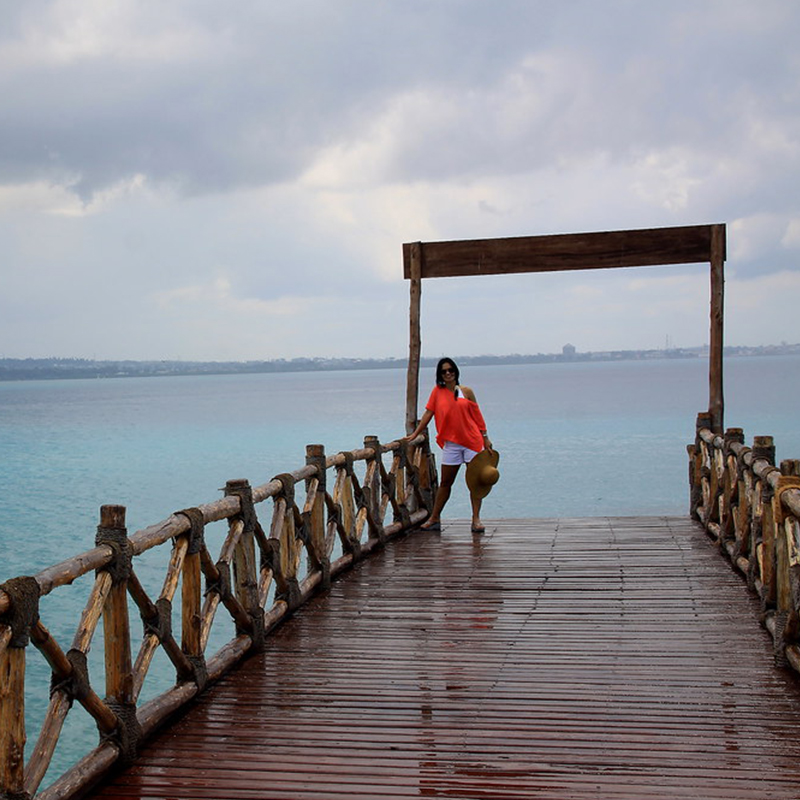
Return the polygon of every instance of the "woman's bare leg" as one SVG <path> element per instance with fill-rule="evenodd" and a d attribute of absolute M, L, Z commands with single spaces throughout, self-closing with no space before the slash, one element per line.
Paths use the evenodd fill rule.
<path fill-rule="evenodd" d="M 471 495 L 472 515 L 472 532 L 482 532 L 484 528 L 480 518 L 480 514 L 482 503 L 482 498 L 477 498 Z"/>
<path fill-rule="evenodd" d="M 460 465 L 442 465 L 441 470 L 441 478 L 434 503 L 434 507 L 428 519 L 421 527 L 424 529 L 432 524 L 440 522 L 440 515 L 450 496 L 452 487 L 459 470 Z"/>

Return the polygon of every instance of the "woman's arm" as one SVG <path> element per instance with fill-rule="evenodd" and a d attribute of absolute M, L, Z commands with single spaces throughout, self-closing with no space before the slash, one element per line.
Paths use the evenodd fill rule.
<path fill-rule="evenodd" d="M 415 430 L 404 438 L 408 440 L 413 440 L 423 432 L 427 427 L 434 415 L 432 411 L 426 408 L 426 409 Z"/>

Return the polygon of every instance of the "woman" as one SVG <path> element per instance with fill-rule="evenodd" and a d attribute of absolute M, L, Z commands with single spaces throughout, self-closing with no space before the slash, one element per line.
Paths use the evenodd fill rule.
<path fill-rule="evenodd" d="M 436 441 L 442 449 L 441 479 L 431 514 L 421 529 L 433 531 L 441 530 L 440 515 L 451 494 L 451 489 L 461 464 L 467 464 L 483 449 L 492 450 L 492 444 L 487 434 L 486 425 L 473 392 L 470 388 L 459 384 L 460 372 L 452 358 L 441 358 L 436 369 L 436 384 L 426 405 L 426 409 L 416 429 L 406 439 L 414 439 L 426 429 L 431 419 L 435 420 L 437 432 Z M 482 499 L 471 494 L 472 514 L 472 533 L 482 533 L 485 529 L 480 518 Z"/>

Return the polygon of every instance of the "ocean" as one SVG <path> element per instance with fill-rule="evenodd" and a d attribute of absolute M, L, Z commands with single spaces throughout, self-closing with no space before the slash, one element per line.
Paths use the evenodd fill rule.
<path fill-rule="evenodd" d="M 130 533 L 159 521 L 175 510 L 213 501 L 229 479 L 246 478 L 255 486 L 304 464 L 306 443 L 325 444 L 327 454 L 361 447 L 365 435 L 377 435 L 384 443 L 403 435 L 406 372 L 387 370 L 19 382 L 0 383 L 0 581 L 39 570 L 92 547 L 101 504 L 124 504 Z M 696 414 L 708 406 L 708 365 L 704 359 L 660 359 L 643 361 L 574 362 L 504 366 L 464 366 L 460 379 L 475 391 L 500 459 L 501 478 L 484 503 L 484 518 L 656 515 L 685 515 L 689 505 L 687 444 L 693 441 Z M 725 365 L 726 426 L 743 427 L 748 445 L 755 435 L 775 435 L 778 458 L 800 458 L 800 427 L 797 423 L 797 398 L 800 393 L 800 356 L 730 358 Z M 80 582 L 43 600 L 43 619 L 64 649 L 68 649 L 89 584 Z M 97 742 L 89 715 L 76 708 L 67 720 L 73 731 L 60 746 L 52 772 L 53 778 Z M 47 701 L 48 679 L 44 660 L 31 653 L 28 680 L 27 715 L 32 728 L 31 747 Z M 470 513 L 464 484 L 456 486 L 444 518 L 466 518 Z M 161 659 L 144 695 L 154 695 L 169 683 L 170 668 Z M 434 382 L 432 369 L 421 373 L 420 411 Z M 163 559 L 159 553 L 151 574 L 153 595 L 163 574 Z"/>

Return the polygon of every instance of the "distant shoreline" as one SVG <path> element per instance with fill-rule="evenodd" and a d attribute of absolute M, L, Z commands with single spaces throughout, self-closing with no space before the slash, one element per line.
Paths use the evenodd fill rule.
<path fill-rule="evenodd" d="M 386 358 L 381 359 L 337 358 L 302 358 L 239 362 L 208 362 L 172 360 L 152 361 L 79 359 L 75 358 L 15 359 L 1 358 L 0 363 L 0 381 L 81 379 L 211 375 L 387 369 L 406 369 L 408 359 Z M 501 365 L 606 361 L 705 358 L 708 354 L 708 347 L 649 350 L 624 350 L 579 352 L 567 345 L 562 352 L 554 354 L 455 356 L 456 360 L 462 365 Z M 726 357 L 750 357 L 800 354 L 800 344 L 782 344 L 753 347 L 726 347 L 723 352 Z M 436 365 L 438 357 L 426 357 L 420 362 L 424 368 Z"/>

